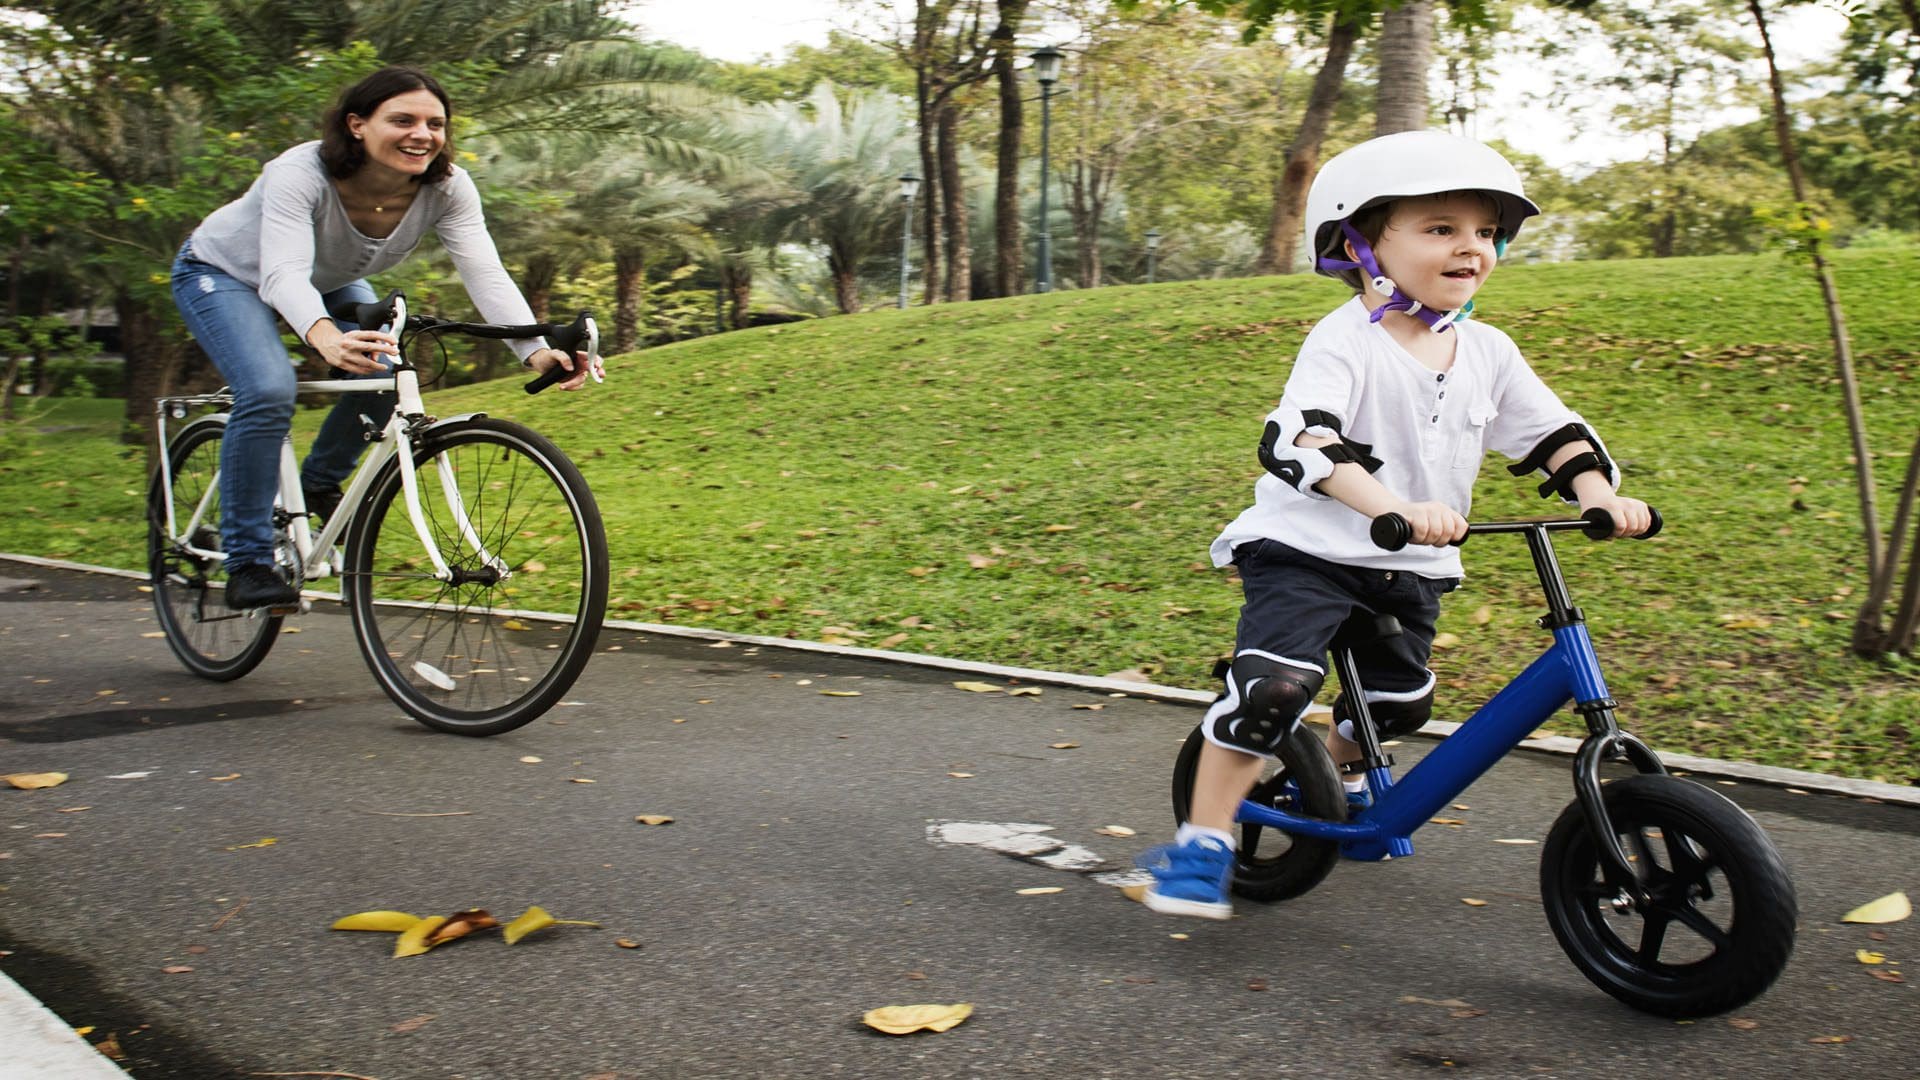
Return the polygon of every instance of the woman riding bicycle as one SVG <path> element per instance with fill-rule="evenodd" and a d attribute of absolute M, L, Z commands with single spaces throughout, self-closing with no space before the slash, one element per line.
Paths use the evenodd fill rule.
<path fill-rule="evenodd" d="M 296 379 L 276 314 L 331 366 L 356 377 L 380 377 L 398 348 L 392 334 L 333 320 L 330 307 L 378 299 L 365 278 L 401 263 L 430 229 L 439 236 L 483 320 L 506 324 L 532 324 L 532 312 L 499 261 L 473 180 L 451 161 L 448 95 L 432 77 L 412 68 L 388 66 L 348 88 L 324 118 L 322 139 L 298 145 L 268 163 L 245 195 L 210 214 L 183 244 L 172 270 L 172 292 L 188 328 L 228 383 L 235 398 L 220 455 L 221 538 L 227 574 L 226 604 L 234 610 L 295 605 L 299 593 L 275 570 L 272 519 L 279 446 L 292 424 Z M 321 427 L 300 474 L 308 509 L 331 514 L 363 447 L 364 416 L 378 429 L 393 411 L 392 393 L 343 394 Z M 570 355 L 536 338 L 509 342 L 524 365 L 543 373 L 557 365 L 573 374 L 558 385 L 565 390 L 581 389 L 589 375 L 585 354 Z"/>

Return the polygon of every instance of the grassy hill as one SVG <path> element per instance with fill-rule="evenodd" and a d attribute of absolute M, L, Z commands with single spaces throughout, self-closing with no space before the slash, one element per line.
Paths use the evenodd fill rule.
<path fill-rule="evenodd" d="M 584 394 L 525 397 L 511 381 L 430 395 L 440 414 L 479 409 L 523 419 L 551 435 L 581 463 L 605 511 L 612 548 L 614 615 L 1102 674 L 1136 667 L 1167 683 L 1204 688 L 1213 659 L 1231 648 L 1238 584 L 1206 563 L 1207 542 L 1250 498 L 1256 437 L 1306 329 L 1345 294 L 1326 279 L 1270 278 L 1114 288 L 864 315 L 722 335 L 615 359 L 609 383 Z M 1648 543 L 1560 544 L 1576 600 L 1588 613 L 1626 723 L 1663 748 L 1919 783 L 1920 663 L 1868 663 L 1847 656 L 1848 627 L 1866 581 L 1847 436 L 1816 288 L 1804 267 L 1770 256 L 1503 267 L 1481 296 L 1482 318 L 1512 334 L 1545 379 L 1598 427 L 1625 468 L 1626 486 L 1666 514 L 1666 534 Z M 19 433 L 0 467 L 0 549 L 130 567 L 140 565 L 139 465 L 95 432 Z M 1920 421 L 1912 311 L 1920 310 L 1920 251 L 1840 253 L 1885 518 Z M 1440 717 L 1462 718 L 1546 642 L 1531 620 L 1542 610 L 1522 544 L 1491 536 L 1467 548 L 1468 581 L 1442 617 Z M 1486 519 L 1552 512 L 1493 458 L 1483 472 L 1474 517 Z"/>

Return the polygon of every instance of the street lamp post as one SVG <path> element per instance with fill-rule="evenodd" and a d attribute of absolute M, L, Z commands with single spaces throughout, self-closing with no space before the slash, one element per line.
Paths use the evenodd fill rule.
<path fill-rule="evenodd" d="M 1150 284 L 1155 283 L 1156 275 L 1156 254 L 1161 241 L 1161 233 L 1156 229 L 1149 229 L 1145 235 L 1145 240 L 1147 255 L 1147 268 L 1146 281 Z"/>
<path fill-rule="evenodd" d="M 899 177 L 899 193 L 904 209 L 903 216 L 898 307 L 904 310 L 908 305 L 908 292 L 910 269 L 910 240 L 912 228 L 912 205 L 922 178 L 909 173 Z"/>
<path fill-rule="evenodd" d="M 1048 199 L 1050 166 L 1050 101 L 1053 85 L 1057 83 L 1064 52 L 1050 45 L 1031 53 L 1035 78 L 1042 87 L 1042 148 L 1040 180 L 1039 220 L 1037 229 L 1038 251 L 1038 265 L 1036 277 L 1036 292 L 1050 293 L 1052 282 Z"/>

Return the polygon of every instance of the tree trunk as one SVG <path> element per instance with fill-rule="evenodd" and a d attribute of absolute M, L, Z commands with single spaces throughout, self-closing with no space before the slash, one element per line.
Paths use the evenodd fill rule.
<path fill-rule="evenodd" d="M 837 307 L 842 314 L 852 314 L 859 310 L 859 292 L 853 260 L 838 245 L 829 249 L 829 268 L 833 282 Z"/>
<path fill-rule="evenodd" d="M 1890 550 L 1882 560 L 1871 463 L 1845 319 L 1829 267 L 1823 256 L 1817 235 L 1808 235 L 1808 251 L 1825 303 L 1856 465 L 1856 479 L 1866 543 L 1870 585 L 1867 598 L 1854 623 L 1852 648 L 1867 657 L 1880 654 L 1889 644 L 1880 625 L 1880 612 L 1892 585 L 1898 555 Z M 1748 6 L 1759 31 L 1769 76 L 1774 131 L 1802 218 L 1808 214 L 1808 193 L 1767 22 L 1760 0 L 1748 0 Z"/>
<path fill-rule="evenodd" d="M 550 256 L 542 254 L 528 258 L 521 280 L 522 291 L 536 321 L 547 322 L 552 288 L 558 273 L 557 260 Z"/>
<path fill-rule="evenodd" d="M 999 95 L 1000 119 L 997 147 L 995 206 L 995 252 L 994 287 L 997 297 L 1018 296 L 1024 289 L 1018 178 L 1022 149 L 1024 112 L 1020 81 L 1015 66 L 1017 33 L 1030 0 L 998 0 L 1000 23 L 991 36 L 994 52 L 993 69 Z"/>
<path fill-rule="evenodd" d="M 613 352 L 617 354 L 631 351 L 637 347 L 642 303 L 645 287 L 645 264 L 644 253 L 641 249 L 623 248 L 615 252 L 615 310 Z"/>
<path fill-rule="evenodd" d="M 728 300 L 730 326 L 736 329 L 747 328 L 751 323 L 751 299 L 753 276 L 751 266 L 744 262 L 731 262 L 724 267 L 723 281 Z"/>
<path fill-rule="evenodd" d="M 967 301 L 971 294 L 971 262 L 969 217 L 958 159 L 959 135 L 959 109 L 950 95 L 937 110 L 938 150 L 941 181 L 940 188 L 945 237 L 944 298 L 950 302 Z"/>
<path fill-rule="evenodd" d="M 157 461 L 157 431 L 154 421 L 154 400 L 171 394 L 184 359 L 184 348 L 178 336 L 164 331 L 164 322 L 144 305 L 125 292 L 117 292 L 114 301 L 117 314 L 126 375 L 125 428 L 122 433 L 122 442 L 147 446 L 150 460 Z"/>
<path fill-rule="evenodd" d="M 1344 75 L 1358 36 L 1358 26 L 1342 21 L 1331 26 L 1323 65 L 1316 76 L 1300 126 L 1288 147 L 1279 175 L 1273 180 L 1273 202 L 1267 234 L 1255 270 L 1262 274 L 1291 274 L 1302 231 L 1306 199 L 1311 180 L 1318 167 L 1320 149 L 1343 91 Z"/>
<path fill-rule="evenodd" d="M 1077 251 L 1078 287 L 1097 288 L 1102 284 L 1103 268 L 1100 253 L 1100 232 L 1104 216 L 1104 207 L 1117 167 L 1105 160 L 1105 153 L 1075 160 L 1066 176 L 1069 196 L 1068 208 L 1074 226 Z"/>
<path fill-rule="evenodd" d="M 1428 77 L 1432 59 L 1434 23 L 1433 0 L 1408 0 L 1404 4 L 1383 13 L 1381 35 L 1377 50 L 1379 72 L 1375 135 L 1383 135 L 1406 131 L 1423 130 L 1429 126 L 1431 111 Z"/>
<path fill-rule="evenodd" d="M 17 326 L 20 315 L 20 283 L 24 268 L 24 256 L 27 249 L 27 238 L 22 234 L 9 257 L 8 289 L 6 317 Z M 0 419 L 11 421 L 15 417 L 14 392 L 24 355 L 11 348 L 7 357 L 4 382 L 0 382 Z M 22 341 L 19 346 L 24 349 L 26 342 Z"/>

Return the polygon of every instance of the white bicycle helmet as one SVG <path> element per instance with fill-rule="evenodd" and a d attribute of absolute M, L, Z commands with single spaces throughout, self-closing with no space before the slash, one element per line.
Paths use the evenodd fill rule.
<path fill-rule="evenodd" d="M 1309 190 L 1304 233 L 1318 273 L 1339 278 L 1358 289 L 1361 281 L 1361 265 L 1347 260 L 1344 245 L 1348 238 L 1341 225 L 1363 209 L 1394 199 L 1459 191 L 1484 191 L 1497 202 L 1502 253 L 1525 219 L 1540 213 L 1538 206 L 1524 196 L 1521 176 L 1499 153 L 1477 141 L 1445 132 L 1428 130 L 1397 133 L 1366 141 L 1335 156 L 1320 169 Z M 1370 250 L 1364 262 L 1373 262 Z"/>

